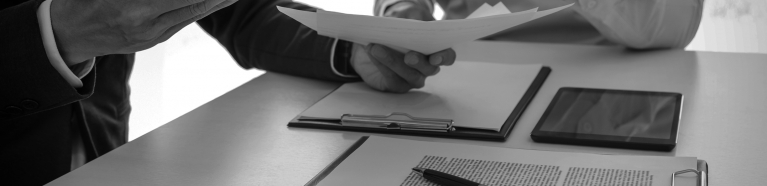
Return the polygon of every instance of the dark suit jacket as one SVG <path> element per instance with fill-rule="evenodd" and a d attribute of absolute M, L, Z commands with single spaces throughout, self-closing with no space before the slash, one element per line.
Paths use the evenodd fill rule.
<path fill-rule="evenodd" d="M 36 11 L 43 0 L 6 0 L 5 5 L 0 6 L 0 183 L 14 185 L 42 185 L 70 171 L 71 143 L 73 136 L 80 136 L 84 141 L 88 162 L 118 147 L 127 141 L 127 124 L 131 108 L 129 100 L 130 90 L 128 83 L 133 65 L 134 54 L 97 56 L 95 68 L 82 79 L 84 86 L 76 89 L 69 85 L 51 65 L 45 53 L 38 25 Z M 313 78 L 338 81 L 352 81 L 332 73 L 329 60 L 333 39 L 322 36 L 279 12 L 274 6 L 283 6 L 301 9 L 313 8 L 285 0 L 242 0 L 231 6 L 221 10 L 197 22 L 223 45 L 243 68 L 255 68 Z"/>

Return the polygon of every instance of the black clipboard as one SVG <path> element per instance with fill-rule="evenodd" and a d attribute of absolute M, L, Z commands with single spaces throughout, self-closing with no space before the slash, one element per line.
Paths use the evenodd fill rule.
<path fill-rule="evenodd" d="M 512 129 L 519 119 L 528 105 L 533 99 L 551 72 L 551 68 L 543 65 L 539 72 L 522 97 L 502 126 L 499 131 L 467 128 L 452 126 L 452 121 L 438 118 L 417 118 L 406 114 L 408 113 L 392 113 L 387 116 L 351 115 L 345 115 L 338 119 L 314 118 L 298 116 L 288 123 L 288 127 L 296 127 L 350 131 L 380 133 L 395 134 L 412 135 L 468 139 L 494 141 L 505 141 L 510 134 Z M 370 126 L 358 125 L 343 125 L 344 121 L 350 118 L 354 119 L 358 119 L 356 123 L 366 123 Z"/>
<path fill-rule="evenodd" d="M 369 136 L 363 136 L 359 139 L 343 153 L 326 167 L 305 184 L 305 186 L 315 186 L 318 184 L 334 170 L 341 163 L 356 150 L 369 139 Z M 708 177 L 709 173 L 707 161 L 699 159 L 697 161 L 697 169 L 693 169 L 681 170 L 673 173 L 671 181 L 671 186 L 675 186 L 675 178 L 678 176 L 687 174 L 694 173 L 697 178 L 697 186 L 708 186 Z"/>

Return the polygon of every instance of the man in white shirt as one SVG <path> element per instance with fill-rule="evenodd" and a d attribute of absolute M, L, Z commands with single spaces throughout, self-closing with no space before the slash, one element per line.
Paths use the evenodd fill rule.
<path fill-rule="evenodd" d="M 380 16 L 401 17 L 411 17 L 421 19 L 430 19 L 436 2 L 445 12 L 443 19 L 461 19 L 466 17 L 484 3 L 492 5 L 502 2 L 513 12 L 526 10 L 538 7 L 540 11 L 572 3 L 575 5 L 561 11 L 524 24 L 498 33 L 484 39 L 535 42 L 589 44 L 617 44 L 636 49 L 675 48 L 683 48 L 692 40 L 699 26 L 703 7 L 703 0 L 377 0 L 375 8 L 375 14 Z"/>

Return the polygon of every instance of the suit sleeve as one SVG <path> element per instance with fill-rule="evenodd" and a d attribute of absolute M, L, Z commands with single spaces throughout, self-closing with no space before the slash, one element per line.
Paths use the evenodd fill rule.
<path fill-rule="evenodd" d="M 199 25 L 222 44 L 241 67 L 248 69 L 255 68 L 276 72 L 318 79 L 336 81 L 355 81 L 359 78 L 346 78 L 334 73 L 331 64 L 331 55 L 335 39 L 319 35 L 313 30 L 307 27 L 278 11 L 277 6 L 313 11 L 317 9 L 305 5 L 286 0 L 243 0 L 234 4 L 198 21 Z M 352 53 L 348 50 L 339 52 Z"/>
<path fill-rule="evenodd" d="M 0 32 L 0 69 L 0 123 L 23 117 L 35 117 L 30 115 L 47 110 L 69 104 L 88 97 L 92 94 L 95 77 L 95 70 L 83 78 L 83 88 L 76 89 L 67 82 L 51 64 L 46 55 L 37 18 L 37 10 L 43 0 L 34 0 L 24 2 L 17 5 L 0 10 Z"/>

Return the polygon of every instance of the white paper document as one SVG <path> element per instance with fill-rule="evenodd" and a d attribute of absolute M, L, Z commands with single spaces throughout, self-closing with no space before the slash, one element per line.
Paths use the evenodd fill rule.
<path fill-rule="evenodd" d="M 499 131 L 541 70 L 542 65 L 517 65 L 459 61 L 453 65 L 442 67 L 439 75 L 427 78 L 425 87 L 401 94 L 383 92 L 372 89 L 363 82 L 345 84 L 299 115 L 303 116 L 321 118 L 339 118 L 344 114 L 375 115 L 388 115 L 395 112 L 405 113 L 418 118 L 452 119 L 455 126 Z"/>
<path fill-rule="evenodd" d="M 697 158 L 689 157 L 640 156 L 610 155 L 513 149 L 409 140 L 372 136 L 344 160 L 317 185 L 324 186 L 355 186 L 359 185 L 374 186 L 389 186 L 393 185 L 408 186 L 436 186 L 410 169 L 416 167 L 432 169 L 457 176 L 490 186 L 591 186 L 595 185 L 624 186 L 671 186 L 671 177 L 674 172 L 686 169 L 697 169 Z M 676 176 L 676 185 L 691 186 L 696 184 L 694 176 Z"/>
<path fill-rule="evenodd" d="M 503 2 L 499 2 L 499 3 L 493 6 L 488 5 L 490 4 L 485 3 L 482 5 L 476 10 L 465 19 L 470 19 L 475 18 L 484 17 L 496 15 L 508 14 L 511 13 L 504 4 Z"/>
<path fill-rule="evenodd" d="M 460 43 L 472 41 L 550 14 L 571 6 L 572 4 L 539 12 L 536 8 L 525 11 L 512 13 L 501 3 L 494 6 L 484 5 L 466 19 L 454 20 L 422 21 L 396 18 L 346 14 L 321 10 L 311 12 L 281 7 L 277 7 L 281 12 L 315 30 L 320 35 L 342 39 L 361 44 L 376 43 L 386 45 L 396 49 L 417 51 L 426 54 L 431 54 L 451 47 Z"/>

